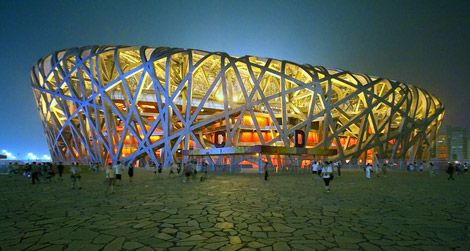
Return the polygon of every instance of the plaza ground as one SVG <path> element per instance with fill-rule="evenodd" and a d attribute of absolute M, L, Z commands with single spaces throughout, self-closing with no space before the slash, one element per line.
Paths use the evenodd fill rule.
<path fill-rule="evenodd" d="M 271 175 L 267 182 L 255 174 L 210 176 L 206 183 L 195 180 L 189 183 L 183 183 L 180 177 L 157 176 L 147 170 L 136 170 L 134 182 L 130 184 L 125 174 L 122 186 L 116 187 L 114 194 L 105 194 L 104 173 L 83 173 L 81 190 L 72 190 L 67 175 L 63 182 L 57 181 L 35 185 L 21 177 L 0 176 L 0 250 L 247 250 L 470 250 L 470 174 L 456 177 L 456 181 L 448 181 L 445 172 L 434 178 L 425 173 L 390 172 L 388 176 L 365 181 L 362 170 L 346 170 L 341 177 L 336 176 L 332 183 L 332 192 L 326 193 L 323 189 L 323 182 L 308 175 Z"/>

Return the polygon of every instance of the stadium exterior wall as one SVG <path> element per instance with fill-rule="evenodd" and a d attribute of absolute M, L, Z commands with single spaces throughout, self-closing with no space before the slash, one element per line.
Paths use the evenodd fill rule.
<path fill-rule="evenodd" d="M 306 147 L 316 149 L 337 148 L 338 154 L 329 158 L 365 162 L 375 158 L 397 160 L 429 159 L 444 115 L 444 108 L 440 100 L 425 90 L 397 81 L 318 66 L 302 65 L 287 61 L 250 56 L 236 57 L 220 52 L 211 52 L 189 49 L 116 46 L 89 46 L 58 51 L 39 60 L 31 71 L 32 87 L 53 161 L 89 163 L 121 160 L 125 162 L 162 163 L 165 167 L 181 158 L 180 150 L 212 148 L 220 136 L 226 147 L 237 146 L 266 145 L 290 147 L 294 145 L 294 134 L 297 129 L 305 132 Z M 210 157 L 210 161 L 221 161 Z"/>

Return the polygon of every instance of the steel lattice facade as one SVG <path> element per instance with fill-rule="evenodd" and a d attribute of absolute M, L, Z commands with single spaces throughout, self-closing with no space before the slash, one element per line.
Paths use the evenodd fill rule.
<path fill-rule="evenodd" d="M 163 162 L 165 166 L 174 161 L 180 150 L 209 148 L 214 147 L 214 133 L 222 131 L 226 136 L 226 146 L 245 146 L 257 144 L 279 146 L 293 146 L 294 130 L 303 130 L 306 135 L 306 147 L 317 148 L 338 148 L 338 154 L 331 159 L 368 160 L 374 155 L 390 159 L 429 159 L 437 131 L 442 121 L 444 110 L 442 102 L 425 90 L 396 81 L 335 69 L 327 69 L 321 66 L 301 65 L 292 62 L 251 56 L 234 57 L 224 53 L 186 49 L 113 46 L 91 46 L 60 51 L 43 58 L 34 66 L 31 74 L 33 91 L 53 160 L 57 161 L 102 162 L 121 159 L 125 161 L 146 160 L 156 163 Z"/>

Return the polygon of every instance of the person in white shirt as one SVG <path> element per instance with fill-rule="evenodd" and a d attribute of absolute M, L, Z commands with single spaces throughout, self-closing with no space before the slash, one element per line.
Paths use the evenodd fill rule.
<path fill-rule="evenodd" d="M 326 192 L 330 192 L 330 189 L 329 184 L 333 177 L 333 172 L 332 163 L 327 161 L 321 170 L 321 174 L 325 184 L 325 190 Z"/>
<path fill-rule="evenodd" d="M 367 163 L 365 168 L 366 178 L 369 179 L 371 178 L 371 168 L 372 168 L 370 163 Z"/>
<path fill-rule="evenodd" d="M 123 167 L 120 161 L 118 161 L 117 160 L 116 165 L 113 166 L 114 169 L 116 182 L 120 185 L 122 184 L 122 173 Z"/>
<path fill-rule="evenodd" d="M 317 175 L 318 171 L 318 163 L 317 161 L 313 161 L 312 164 L 312 174 Z"/>
<path fill-rule="evenodd" d="M 115 175 L 115 171 L 111 164 L 110 162 L 106 168 L 105 175 L 106 175 L 105 177 L 108 183 L 108 185 L 106 189 L 106 192 L 110 192 L 108 191 L 110 190 L 112 194 L 114 191 Z"/>
<path fill-rule="evenodd" d="M 81 189 L 80 180 L 81 179 L 80 168 L 78 165 L 78 162 L 75 162 L 70 168 L 71 177 L 72 181 L 72 189 L 76 189 L 75 188 Z"/>

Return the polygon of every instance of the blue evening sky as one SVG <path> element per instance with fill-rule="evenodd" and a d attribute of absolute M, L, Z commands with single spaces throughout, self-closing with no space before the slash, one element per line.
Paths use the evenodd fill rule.
<path fill-rule="evenodd" d="M 424 88 L 436 95 L 444 102 L 446 109 L 445 123 L 469 128 L 470 86 L 468 79 L 470 68 L 470 7 L 469 1 L 362 1 L 358 0 L 340 1 L 137 1 L 12 1 L 0 0 L 0 151 L 5 149 L 22 159 L 29 151 L 39 156 L 49 153 L 30 85 L 29 72 L 33 64 L 40 58 L 54 51 L 66 48 L 89 45 L 138 45 L 192 48 L 214 51 L 224 51 L 234 55 L 256 55 L 349 70 L 398 80 Z"/>

